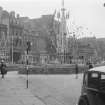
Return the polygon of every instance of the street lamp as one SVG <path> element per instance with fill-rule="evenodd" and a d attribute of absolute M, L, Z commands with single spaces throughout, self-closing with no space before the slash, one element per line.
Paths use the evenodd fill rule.
<path fill-rule="evenodd" d="M 30 50 L 31 52 L 31 48 L 32 44 L 30 41 L 27 41 L 26 44 L 27 45 L 26 50 L 27 56 L 26 54 L 27 58 L 26 63 L 27 67 L 26 65 L 27 75 L 27 82 L 26 80 L 27 87 L 28 89 L 28 71 L 29 67 L 28 69 L 29 60 L 28 62 L 29 58 L 29 56 L 28 55 Z"/>

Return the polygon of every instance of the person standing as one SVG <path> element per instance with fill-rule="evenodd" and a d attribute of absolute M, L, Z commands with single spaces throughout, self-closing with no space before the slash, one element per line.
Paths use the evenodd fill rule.
<path fill-rule="evenodd" d="M 2 78 L 3 79 L 5 74 L 7 73 L 6 66 L 6 65 L 2 59 L 0 67 Z"/>
<path fill-rule="evenodd" d="M 78 77 L 78 64 L 76 62 L 75 67 L 75 68 L 76 80 Z"/>
<path fill-rule="evenodd" d="M 89 63 L 89 69 L 93 68 L 93 64 L 91 63 Z"/>

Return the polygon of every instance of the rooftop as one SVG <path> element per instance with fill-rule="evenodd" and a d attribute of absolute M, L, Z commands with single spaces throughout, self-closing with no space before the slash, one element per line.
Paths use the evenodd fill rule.
<path fill-rule="evenodd" d="M 105 66 L 98 66 L 100 67 L 95 67 L 89 70 L 90 71 L 94 71 L 105 72 Z"/>

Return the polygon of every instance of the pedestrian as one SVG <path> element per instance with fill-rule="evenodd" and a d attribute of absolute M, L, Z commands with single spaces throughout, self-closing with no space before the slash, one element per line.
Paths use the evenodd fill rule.
<path fill-rule="evenodd" d="M 75 68 L 76 80 L 78 77 L 78 64 L 76 63 Z"/>
<path fill-rule="evenodd" d="M 0 69 L 2 77 L 3 80 L 5 74 L 7 74 L 6 65 L 2 59 L 0 66 Z"/>
<path fill-rule="evenodd" d="M 89 69 L 93 68 L 93 67 L 92 63 L 89 63 Z"/>

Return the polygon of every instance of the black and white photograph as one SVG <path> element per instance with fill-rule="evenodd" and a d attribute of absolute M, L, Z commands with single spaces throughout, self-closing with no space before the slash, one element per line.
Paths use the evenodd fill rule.
<path fill-rule="evenodd" d="M 0 105 L 105 105 L 105 0 L 0 0 Z"/>

